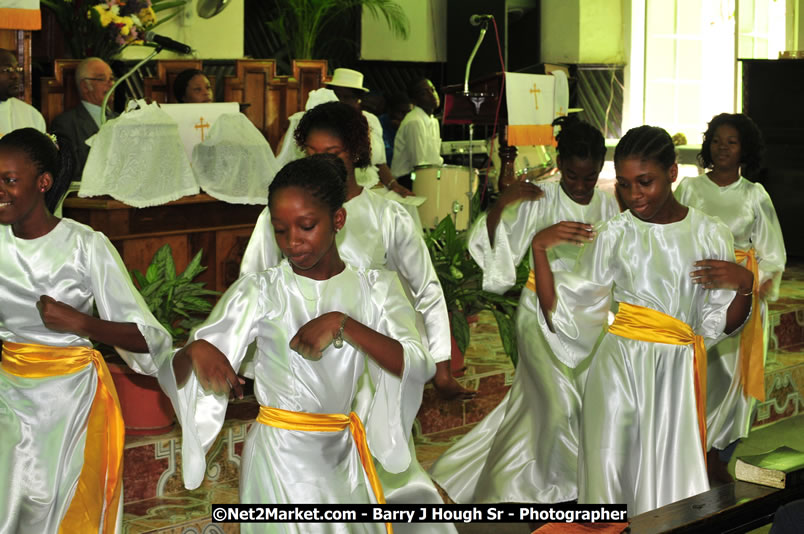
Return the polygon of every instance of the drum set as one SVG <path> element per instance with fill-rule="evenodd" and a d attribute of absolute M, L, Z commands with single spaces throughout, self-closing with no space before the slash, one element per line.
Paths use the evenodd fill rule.
<path fill-rule="evenodd" d="M 470 208 L 472 196 L 476 193 L 480 182 L 478 169 L 460 165 L 427 165 L 416 167 L 411 174 L 413 185 L 412 190 L 415 195 L 428 198 L 418 209 L 423 228 L 435 228 L 444 217 L 451 216 L 457 230 L 466 230 L 470 223 Z M 518 180 L 533 182 L 547 179 L 557 171 L 551 151 L 551 147 L 539 146 L 519 146 L 515 164 L 515 173 Z M 501 160 L 496 150 L 492 150 L 491 166 L 488 172 L 488 178 L 494 188 L 499 189 L 497 184 L 501 165 Z"/>

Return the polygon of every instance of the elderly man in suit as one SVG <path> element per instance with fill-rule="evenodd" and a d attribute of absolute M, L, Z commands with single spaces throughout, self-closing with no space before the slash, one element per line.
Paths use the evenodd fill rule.
<path fill-rule="evenodd" d="M 73 149 L 76 163 L 76 174 L 74 179 L 80 179 L 89 151 L 89 147 L 84 141 L 99 131 L 101 120 L 101 107 L 105 95 L 116 81 L 109 65 L 100 58 L 90 57 L 80 62 L 76 70 L 76 82 L 81 101 L 79 105 L 64 112 L 54 118 L 50 129 L 58 135 L 68 138 Z M 113 113 L 107 109 L 107 117 L 114 117 Z"/>

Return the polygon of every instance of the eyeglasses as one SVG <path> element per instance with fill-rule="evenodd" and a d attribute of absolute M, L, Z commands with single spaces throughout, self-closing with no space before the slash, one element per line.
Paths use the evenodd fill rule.
<path fill-rule="evenodd" d="M 21 66 L 13 67 L 15 66 L 2 66 L 4 67 L 0 67 L 0 73 L 4 73 L 9 74 L 16 72 L 18 74 L 22 74 L 24 70 L 25 69 Z"/>
<path fill-rule="evenodd" d="M 108 83 L 112 84 L 115 83 L 116 79 L 115 77 L 103 78 L 105 77 L 84 77 L 86 78 L 82 78 L 82 80 L 87 80 L 100 82 L 104 83 Z"/>

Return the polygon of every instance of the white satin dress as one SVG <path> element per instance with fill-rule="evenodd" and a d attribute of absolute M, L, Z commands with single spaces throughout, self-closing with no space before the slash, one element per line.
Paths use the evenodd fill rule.
<path fill-rule="evenodd" d="M 604 224 L 594 241 L 584 247 L 572 273 L 555 273 L 557 300 L 552 319 L 557 336 L 548 338 L 557 357 L 573 368 L 594 350 L 584 390 L 578 473 L 578 503 L 627 503 L 629 515 L 640 514 L 710 489 L 697 419 L 692 346 L 633 341 L 607 332 L 599 341 L 600 330 L 606 328 L 611 299 L 657 310 L 690 325 L 710 346 L 724 337 L 727 310 L 736 294 L 733 290 L 705 290 L 690 280 L 694 262 L 703 259 L 735 260 L 731 234 L 724 224 L 691 207 L 683 220 L 668 224 L 654 224 L 642 221 L 627 210 Z M 540 324 L 544 325 L 544 316 L 539 314 Z"/>
<path fill-rule="evenodd" d="M 517 338 L 519 359 L 511 388 L 497 407 L 439 458 L 429 471 L 431 475 L 455 502 L 463 504 L 509 502 L 555 503 L 577 499 L 577 465 L 581 400 L 586 367 L 570 368 L 556 358 L 544 338 L 553 334 L 538 325 L 539 302 L 535 292 L 526 288 L 521 293 L 516 318 Z M 526 253 L 530 256 L 531 242 L 536 233 L 561 221 L 585 222 L 594 225 L 615 216 L 619 211 L 616 201 L 611 194 L 596 190 L 588 206 L 576 203 L 555 182 L 539 184 L 546 195 L 537 201 L 525 201 L 506 207 L 496 229 L 493 248 L 489 241 L 485 214 L 476 221 L 469 238 L 469 251 L 483 270 L 483 289 L 502 295 L 515 284 L 517 267 Z M 561 245 L 548 250 L 552 271 L 572 271 L 580 248 L 574 245 Z"/>
<path fill-rule="evenodd" d="M 256 339 L 257 355 L 254 368 L 255 394 L 261 405 L 296 412 L 350 414 L 360 378 L 372 382 L 373 401 L 359 414 L 364 422 L 369 445 L 378 462 L 390 472 L 404 472 L 411 460 L 406 442 L 420 403 L 424 384 L 435 369 L 415 329 L 414 313 L 394 272 L 349 267 L 329 280 L 318 281 L 294 274 L 286 259 L 278 266 L 261 273 L 242 276 L 222 297 L 205 323 L 191 334 L 190 341 L 204 338 L 223 352 L 237 371 L 249 344 Z M 240 495 L 241 503 L 376 503 L 349 429 L 338 432 L 309 432 L 286 430 L 254 422 L 248 434 L 242 455 Z M 308 322 L 330 311 L 340 311 L 370 328 L 399 341 L 404 348 L 404 372 L 401 378 L 382 370 L 374 361 L 346 342 L 340 350 L 330 344 L 319 361 L 308 360 L 289 348 L 290 339 Z M 204 392 L 194 374 L 181 389 L 166 388 L 180 407 L 179 416 L 183 429 L 182 458 L 185 487 L 195 488 L 202 482 L 206 466 L 205 455 L 223 425 L 228 397 Z M 241 533 L 384 533 L 384 523 L 328 524 L 242 524 Z M 170 366 L 165 366 L 160 376 L 166 384 L 176 384 Z"/>
<path fill-rule="evenodd" d="M 688 177 L 681 182 L 675 192 L 679 202 L 696 208 L 723 221 L 732 232 L 735 248 L 743 250 L 756 249 L 760 285 L 772 279 L 771 285 L 764 299 L 760 300 L 764 337 L 763 362 L 769 337 L 769 323 L 767 313 L 767 302 L 778 299 L 779 287 L 786 260 L 786 253 L 782 234 L 776 213 L 770 198 L 762 185 L 751 182 L 742 177 L 728 186 L 720 187 L 705 174 L 697 177 Z M 708 351 L 707 392 L 707 428 L 708 448 L 723 449 L 735 441 L 748 435 L 756 399 L 744 396 L 740 381 L 739 358 L 740 334 L 726 338 Z"/>
<path fill-rule="evenodd" d="M 36 306 L 43 294 L 91 315 L 95 303 L 101 319 L 136 323 L 152 354 L 136 354 L 117 349 L 134 371 L 155 376 L 160 362 L 150 355 L 167 355 L 172 345 L 171 337 L 149 312 L 115 249 L 104 235 L 70 219 L 61 219 L 54 229 L 39 238 L 28 240 L 15 237 L 10 226 L 0 225 L 0 340 L 60 347 L 92 346 L 91 341 L 76 334 L 51 331 L 43 323 Z M 87 417 L 94 398 L 98 379 L 95 366 L 90 364 L 74 374 L 44 378 L 25 378 L 10 374 L 0 368 L 0 485 L 0 533 L 55 533 L 71 502 L 83 464 Z"/>
<path fill-rule="evenodd" d="M 345 225 L 336 236 L 337 251 L 346 263 L 359 267 L 388 269 L 397 273 L 417 313 L 417 326 L 422 339 L 434 362 L 449 361 L 451 353 L 450 327 L 444 296 L 424 240 L 408 213 L 397 203 L 364 188 L 361 193 L 344 204 L 347 214 Z M 409 468 L 402 474 L 390 474 L 378 464 L 378 472 L 388 504 L 443 504 L 442 500 L 429 476 L 421 467 L 416 458 L 412 438 L 408 446 L 412 459 Z M 278 264 L 282 257 L 274 236 L 268 206 L 259 217 L 241 264 L 241 274 L 259 272 Z M 448 523 L 417 524 L 393 524 L 396 533 L 435 534 L 456 532 L 454 526 Z M 364 400 L 373 397 L 370 388 L 366 391 L 361 390 L 356 401 L 356 412 L 361 413 Z M 391 423 L 375 421 L 387 430 Z M 375 455 L 380 453 L 372 449 Z"/>

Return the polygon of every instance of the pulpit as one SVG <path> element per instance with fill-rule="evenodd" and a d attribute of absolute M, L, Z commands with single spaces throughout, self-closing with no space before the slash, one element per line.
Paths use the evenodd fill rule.
<path fill-rule="evenodd" d="M 200 194 L 187 197 L 163 205 L 146 208 L 134 208 L 108 197 L 83 198 L 73 197 L 67 199 L 64 204 L 64 215 L 104 233 L 112 242 L 120 254 L 127 269 L 145 272 L 155 252 L 165 244 L 170 244 L 178 272 L 183 271 L 196 253 L 203 248 L 202 264 L 208 267 L 199 277 L 199 281 L 206 282 L 208 288 L 223 291 L 237 279 L 241 259 L 256 220 L 264 206 L 231 204 L 217 200 L 206 194 Z"/>
<path fill-rule="evenodd" d="M 478 79 L 462 86 L 445 86 L 444 123 L 470 124 L 470 136 L 474 125 L 496 126 L 499 136 L 499 151 L 501 166 L 499 173 L 499 189 L 503 188 L 519 179 L 514 169 L 518 146 L 554 145 L 552 122 L 555 117 L 567 114 L 568 94 L 565 72 L 557 73 L 555 80 L 552 76 L 515 73 L 498 73 Z M 517 95 L 516 101 L 509 101 L 511 94 Z M 561 85 L 556 81 L 562 79 Z"/>

